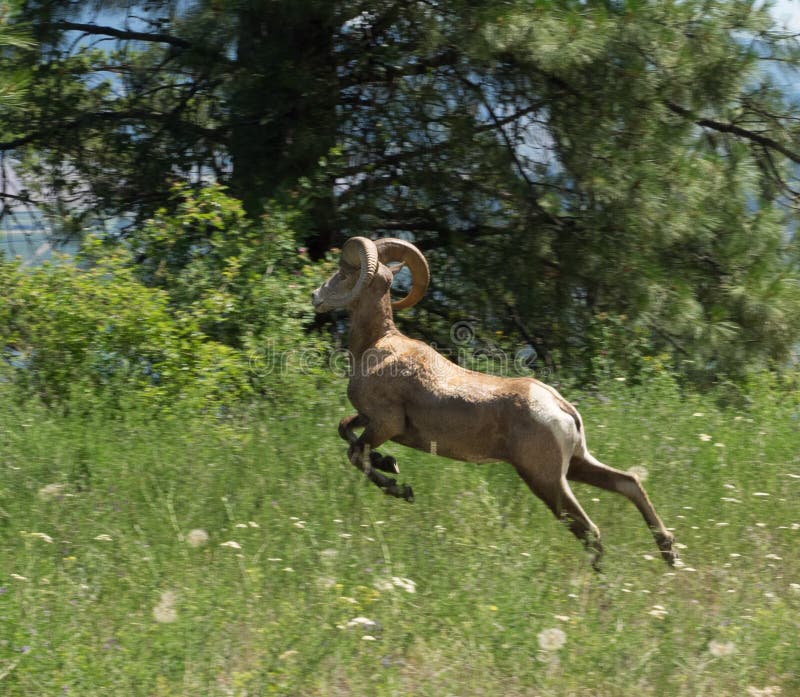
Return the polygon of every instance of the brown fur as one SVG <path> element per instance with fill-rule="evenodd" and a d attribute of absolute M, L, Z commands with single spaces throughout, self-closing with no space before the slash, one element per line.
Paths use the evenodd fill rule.
<path fill-rule="evenodd" d="M 579 414 L 555 389 L 531 378 L 503 378 L 470 371 L 452 363 L 429 346 L 400 333 L 394 325 L 389 290 L 393 273 L 380 263 L 374 277 L 348 307 L 351 318 L 350 345 L 353 363 L 347 395 L 358 413 L 341 421 L 340 434 L 349 444 L 349 458 L 388 494 L 411 499 L 411 487 L 400 486 L 374 469 L 397 471 L 394 458 L 384 458 L 374 450 L 388 440 L 446 457 L 471 462 L 509 461 L 529 487 L 559 519 L 565 519 L 571 530 L 593 553 L 596 566 L 602 553 L 599 531 L 583 510 L 569 487 L 568 480 L 581 482 L 622 494 L 635 504 L 647 522 L 666 562 L 674 564 L 673 537 L 662 523 L 636 476 L 601 464 L 588 452 Z M 330 309 L 328 299 L 355 282 L 354 274 L 345 271 L 335 274 L 313 294 L 316 309 Z M 359 437 L 352 430 L 364 428 Z"/>

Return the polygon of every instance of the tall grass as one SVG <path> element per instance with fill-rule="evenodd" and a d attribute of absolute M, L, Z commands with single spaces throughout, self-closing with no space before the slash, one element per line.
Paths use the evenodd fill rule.
<path fill-rule="evenodd" d="M 683 396 L 666 380 L 639 391 L 612 382 L 594 396 L 566 391 L 580 406 L 593 452 L 609 465 L 646 468 L 649 496 L 682 545 L 683 568 L 671 570 L 661 562 L 649 532 L 632 504 L 612 494 L 576 485 L 576 493 L 604 534 L 605 573 L 594 574 L 580 546 L 506 465 L 467 465 L 388 445 L 380 450 L 395 455 L 416 496 L 414 505 L 385 497 L 350 466 L 335 430 L 339 418 L 349 412 L 343 386 L 293 410 L 247 414 L 226 420 L 176 415 L 154 420 L 133 412 L 115 420 L 63 415 L 4 399 L 0 419 L 0 687 L 3 695 L 505 695 L 687 695 L 800 694 L 800 436 L 797 405 L 769 390 L 742 411 L 718 409 L 710 399 Z"/>

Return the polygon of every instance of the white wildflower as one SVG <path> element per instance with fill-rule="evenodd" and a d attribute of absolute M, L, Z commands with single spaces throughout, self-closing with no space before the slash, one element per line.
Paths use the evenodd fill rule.
<path fill-rule="evenodd" d="M 306 524 L 304 520 L 299 520 L 295 522 L 292 524 L 299 529 L 304 529 Z"/>
<path fill-rule="evenodd" d="M 723 642 L 715 640 L 711 640 L 708 645 L 708 649 L 711 654 L 716 657 L 725 657 L 734 654 L 736 650 L 735 644 L 731 642 Z"/>
<path fill-rule="evenodd" d="M 247 524 L 243 523 L 238 523 L 234 526 L 237 528 L 246 528 L 248 527 Z"/>
<path fill-rule="evenodd" d="M 780 561 L 783 558 L 778 555 L 773 553 L 770 553 L 764 556 L 767 559 Z"/>
<path fill-rule="evenodd" d="M 28 579 L 27 577 L 14 573 L 10 573 L 10 578 L 15 580 L 22 581 L 27 581 Z"/>
<path fill-rule="evenodd" d="M 363 616 L 359 616 L 350 620 L 343 625 L 344 628 L 350 629 L 360 627 L 367 629 L 373 629 L 379 627 L 378 623 L 373 620 Z"/>
<path fill-rule="evenodd" d="M 235 549 L 241 549 L 241 545 L 237 542 L 233 540 L 229 540 L 220 544 L 220 546 L 227 547 Z"/>
<path fill-rule="evenodd" d="M 27 536 L 40 539 L 47 543 L 52 544 L 53 542 L 53 538 L 47 534 L 42 532 L 32 532 L 27 534 L 29 535 Z"/>
<path fill-rule="evenodd" d="M 257 522 L 253 521 L 248 521 L 248 526 L 252 528 L 260 528 L 260 526 Z"/>
<path fill-rule="evenodd" d="M 782 689 L 778 686 L 767 686 L 763 688 L 758 688 L 754 686 L 747 686 L 747 693 L 749 697 L 777 697 L 782 694 Z"/>
<path fill-rule="evenodd" d="M 414 581 L 410 579 L 402 577 L 394 576 L 392 578 L 392 583 L 396 586 L 404 590 L 409 593 L 416 593 L 416 585 Z"/>
<path fill-rule="evenodd" d="M 100 534 L 95 537 L 94 540 L 101 541 L 113 541 L 113 539 L 110 535 L 106 534 Z"/>
<path fill-rule="evenodd" d="M 375 641 L 377 640 L 376 637 L 375 637 L 371 635 L 364 635 L 363 637 L 362 635 L 362 640 L 369 641 Z"/>
<path fill-rule="evenodd" d="M 700 412 L 696 412 L 691 415 L 694 417 L 703 417 L 704 415 L 704 413 Z"/>
<path fill-rule="evenodd" d="M 701 441 L 706 442 L 712 440 L 712 436 L 708 434 L 702 433 L 701 433 L 697 435 Z"/>
<path fill-rule="evenodd" d="M 203 529 L 192 529 L 187 534 L 185 540 L 188 545 L 195 548 L 205 545 L 209 539 L 208 533 Z"/>
<path fill-rule="evenodd" d="M 537 638 L 540 649 L 544 651 L 556 651 L 562 648 L 566 642 L 566 634 L 559 628 L 549 628 L 538 633 Z"/>
<path fill-rule="evenodd" d="M 769 493 L 765 492 L 753 492 L 753 494 L 751 495 L 758 497 L 769 497 L 770 495 Z"/>
<path fill-rule="evenodd" d="M 52 483 L 41 488 L 38 492 L 38 497 L 44 501 L 49 501 L 55 499 L 62 498 L 63 493 L 67 486 L 66 484 Z"/>
<path fill-rule="evenodd" d="M 660 619 L 664 617 L 669 614 L 667 610 L 661 605 L 654 605 L 648 613 L 649 614 Z"/>

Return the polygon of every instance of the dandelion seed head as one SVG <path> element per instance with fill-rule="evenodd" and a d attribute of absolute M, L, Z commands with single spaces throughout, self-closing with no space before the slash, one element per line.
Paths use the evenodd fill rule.
<path fill-rule="evenodd" d="M 639 465 L 628 468 L 628 473 L 637 477 L 642 482 L 646 481 L 649 473 L 646 467 Z"/>
<path fill-rule="evenodd" d="M 175 607 L 177 600 L 177 594 L 173 591 L 166 591 L 161 594 L 159 601 L 153 609 L 153 617 L 157 623 L 171 623 L 177 621 L 177 610 Z"/>
<path fill-rule="evenodd" d="M 566 635 L 564 631 L 559 628 L 549 628 L 538 633 L 537 639 L 540 649 L 544 651 L 556 651 L 562 648 L 566 642 Z"/>
<path fill-rule="evenodd" d="M 188 545 L 195 548 L 205 545 L 209 539 L 208 533 L 203 529 L 192 529 L 187 534 L 185 540 Z"/>
<path fill-rule="evenodd" d="M 711 640 L 708 645 L 708 650 L 714 657 L 723 657 L 733 655 L 736 650 L 735 644 L 732 642 L 723 642 L 715 640 Z"/>

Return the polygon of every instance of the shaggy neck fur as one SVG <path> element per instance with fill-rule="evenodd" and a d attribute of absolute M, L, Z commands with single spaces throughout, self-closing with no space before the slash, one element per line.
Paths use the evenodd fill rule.
<path fill-rule="evenodd" d="M 375 345 L 382 338 L 388 335 L 399 333 L 393 321 L 390 296 L 388 292 L 383 294 L 377 302 L 366 293 L 359 297 L 350 308 L 350 320 L 349 349 L 356 360 L 360 359 L 364 352 Z"/>

